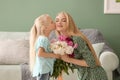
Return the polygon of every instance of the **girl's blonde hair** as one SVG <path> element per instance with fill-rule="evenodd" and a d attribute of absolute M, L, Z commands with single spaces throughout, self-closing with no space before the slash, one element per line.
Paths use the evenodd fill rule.
<path fill-rule="evenodd" d="M 58 12 L 58 15 L 61 14 L 65 15 L 67 22 L 67 26 L 69 26 L 68 31 L 65 32 L 67 32 L 71 35 L 75 35 L 76 34 L 81 37 L 81 38 L 87 42 L 88 46 L 92 53 L 95 59 L 96 63 L 96 65 L 100 66 L 101 65 L 99 60 L 98 59 L 94 50 L 90 42 L 86 37 L 86 36 L 82 34 L 82 33 L 76 26 L 72 18 L 68 13 L 64 12 L 60 12 L 59 14 Z M 60 32 L 58 31 L 55 32 L 57 33 L 55 34 L 60 35 Z"/>
<path fill-rule="evenodd" d="M 30 31 L 30 36 L 29 43 L 30 47 L 29 52 L 29 65 L 31 73 L 33 70 L 33 66 L 34 68 L 36 54 L 35 51 L 35 45 L 36 39 L 37 39 L 39 35 L 44 35 L 44 29 L 41 29 L 44 27 L 50 24 L 49 23 L 47 20 L 49 16 L 50 17 L 48 14 L 43 14 L 45 15 L 42 15 L 35 19 L 34 23 Z"/>

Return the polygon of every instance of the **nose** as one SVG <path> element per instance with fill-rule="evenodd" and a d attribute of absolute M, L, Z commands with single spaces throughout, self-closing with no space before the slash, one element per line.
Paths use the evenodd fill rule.
<path fill-rule="evenodd" d="M 61 21 L 59 21 L 55 23 L 60 24 L 61 24 Z"/>

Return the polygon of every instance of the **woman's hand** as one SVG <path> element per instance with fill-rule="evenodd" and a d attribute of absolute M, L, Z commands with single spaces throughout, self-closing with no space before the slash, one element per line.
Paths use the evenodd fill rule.
<path fill-rule="evenodd" d="M 62 55 L 61 58 L 63 61 L 77 65 L 82 66 L 88 67 L 88 66 L 85 60 L 81 60 L 73 58 L 71 58 L 67 55 Z"/>
<path fill-rule="evenodd" d="M 61 55 L 57 54 L 55 54 L 55 58 L 57 59 L 60 59 L 61 57 Z"/>
<path fill-rule="evenodd" d="M 67 55 L 61 55 L 61 60 L 62 60 L 69 63 L 70 61 L 70 57 Z"/>

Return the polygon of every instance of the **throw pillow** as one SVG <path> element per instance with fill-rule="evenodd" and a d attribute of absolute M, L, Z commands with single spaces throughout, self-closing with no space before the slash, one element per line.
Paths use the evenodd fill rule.
<path fill-rule="evenodd" d="M 102 43 L 98 43 L 92 44 L 92 45 L 96 53 L 97 57 L 99 57 L 99 55 L 102 50 L 104 46 L 104 42 L 100 42 Z"/>
<path fill-rule="evenodd" d="M 27 40 L 22 39 L 22 40 L 7 39 L 5 40 L 0 40 L 0 64 L 15 64 L 28 63 L 29 55 L 29 41 Z"/>

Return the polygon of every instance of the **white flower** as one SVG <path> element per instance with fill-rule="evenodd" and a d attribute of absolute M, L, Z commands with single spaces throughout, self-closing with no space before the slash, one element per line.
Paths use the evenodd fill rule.
<path fill-rule="evenodd" d="M 72 54 L 72 53 L 74 49 L 72 46 L 68 46 L 66 42 L 64 41 L 57 41 L 52 43 L 51 44 L 51 50 L 56 54 L 64 55 L 65 54 Z"/>
<path fill-rule="evenodd" d="M 72 53 L 74 49 L 72 46 L 68 46 L 67 48 L 66 46 L 66 54 L 72 54 Z"/>

